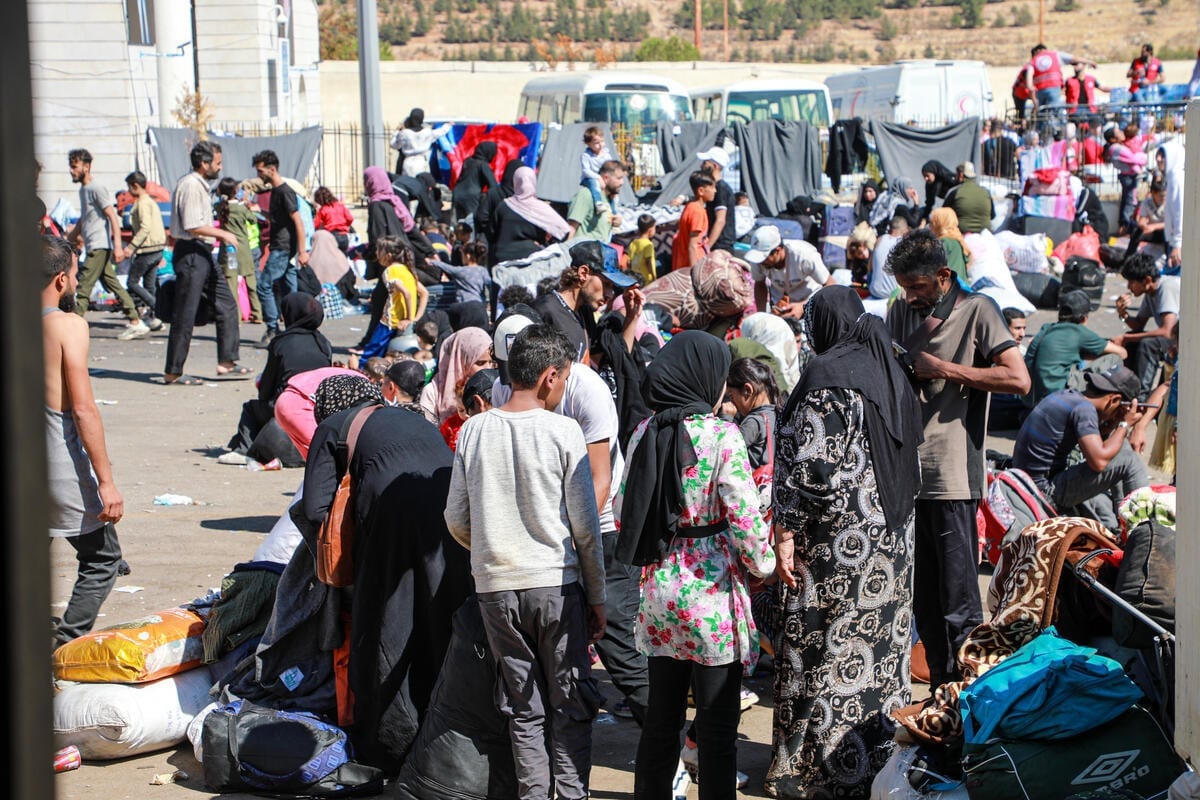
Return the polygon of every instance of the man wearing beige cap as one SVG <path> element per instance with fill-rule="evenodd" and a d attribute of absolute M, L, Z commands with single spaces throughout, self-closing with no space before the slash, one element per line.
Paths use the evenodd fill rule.
<path fill-rule="evenodd" d="M 993 202 L 990 193 L 978 184 L 974 164 L 969 160 L 958 165 L 957 170 L 958 183 L 951 195 L 946 198 L 945 205 L 953 209 L 958 217 L 959 227 L 963 234 L 977 233 L 990 228 L 992 220 L 995 214 Z"/>

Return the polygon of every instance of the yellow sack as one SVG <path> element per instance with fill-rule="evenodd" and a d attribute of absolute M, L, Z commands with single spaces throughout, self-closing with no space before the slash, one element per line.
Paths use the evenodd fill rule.
<path fill-rule="evenodd" d="M 60 680 L 94 683 L 144 683 L 191 669 L 202 664 L 204 619 L 194 612 L 181 607 L 168 609 L 134 621 L 91 632 L 59 647 L 53 654 L 54 676 Z"/>

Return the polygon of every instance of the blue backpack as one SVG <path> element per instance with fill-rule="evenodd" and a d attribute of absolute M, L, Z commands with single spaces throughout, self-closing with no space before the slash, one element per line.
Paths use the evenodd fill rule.
<path fill-rule="evenodd" d="M 1050 626 L 1008 658 L 979 677 L 962 692 L 959 699 L 966 744 L 983 744 L 995 738 L 1011 740 L 1053 740 L 1069 738 L 1093 729 L 1118 717 L 1142 697 L 1142 693 L 1117 662 L 1063 638 Z"/>

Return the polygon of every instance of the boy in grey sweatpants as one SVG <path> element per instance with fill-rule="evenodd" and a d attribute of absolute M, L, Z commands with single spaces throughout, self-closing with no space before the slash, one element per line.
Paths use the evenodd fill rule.
<path fill-rule="evenodd" d="M 591 672 L 587 644 L 602 637 L 606 623 L 603 546 L 586 446 L 579 423 L 550 411 L 561 402 L 574 351 L 566 337 L 546 325 L 533 325 L 520 332 L 508 351 L 508 368 L 514 394 L 505 405 L 469 419 L 460 430 L 445 516 L 450 533 L 471 552 L 471 563 L 488 643 L 499 667 L 498 704 L 508 718 L 521 800 L 545 800 L 550 797 L 551 777 L 559 799 L 587 798 L 591 758 L 591 721 L 597 709 L 583 697 L 581 682 Z"/>

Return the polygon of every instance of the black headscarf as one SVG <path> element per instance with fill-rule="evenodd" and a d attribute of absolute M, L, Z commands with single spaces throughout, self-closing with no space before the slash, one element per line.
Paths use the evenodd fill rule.
<path fill-rule="evenodd" d="M 478 143 L 470 157 L 480 159 L 489 165 L 494 159 L 498 150 L 496 142 L 491 140 L 486 140 Z"/>
<path fill-rule="evenodd" d="M 927 173 L 934 175 L 934 182 L 926 183 L 925 204 L 921 214 L 921 220 L 927 220 L 937 199 L 946 197 L 948 190 L 956 184 L 957 174 L 937 160 L 929 160 L 922 165 L 921 170 L 922 174 Z"/>
<path fill-rule="evenodd" d="M 422 108 L 413 108 L 404 122 L 404 127 L 409 129 L 418 131 L 422 129 L 424 122 L 424 112 Z"/>
<path fill-rule="evenodd" d="M 457 331 L 469 327 L 477 327 L 486 330 L 491 330 L 491 325 L 487 307 L 484 303 L 476 301 L 453 303 L 445 309 L 453 330 Z"/>
<path fill-rule="evenodd" d="M 853 389 L 863 396 L 866 428 L 882 506 L 889 528 L 896 529 L 904 525 L 913 511 L 915 498 L 921 487 L 918 446 L 924 440 L 920 406 L 907 376 L 893 354 L 890 336 L 882 320 L 866 312 L 857 293 L 848 287 L 833 286 L 822 289 L 810 298 L 805 310 L 810 342 L 817 356 L 806 368 L 784 411 L 783 420 L 792 420 L 809 392 L 825 388 Z"/>
<path fill-rule="evenodd" d="M 519 159 L 512 159 L 505 166 L 500 183 L 500 193 L 501 199 L 513 196 L 515 192 L 515 174 L 518 169 L 526 165 Z"/>
<path fill-rule="evenodd" d="M 287 330 L 298 329 L 313 331 L 317 330 L 324 321 L 324 314 L 323 305 L 312 295 L 301 291 L 297 291 L 289 294 L 283 298 L 280 308 L 280 315 L 284 322 Z"/>
<path fill-rule="evenodd" d="M 871 211 L 881 192 L 880 185 L 872 179 L 867 179 L 860 188 L 859 197 L 854 207 L 856 223 L 870 220 Z M 875 200 L 867 201 L 864 196 L 866 188 L 872 188 L 876 194 Z"/>
<path fill-rule="evenodd" d="M 728 348 L 722 340 L 702 331 L 686 331 L 671 338 L 648 368 L 643 391 L 648 405 L 654 412 L 643 435 L 630 457 L 621 512 L 621 530 L 615 557 L 625 564 L 644 565 L 660 561 L 677 531 L 683 501 L 681 480 L 684 469 L 698 462 L 682 420 L 693 415 L 711 415 L 725 385 L 731 360 Z"/>

